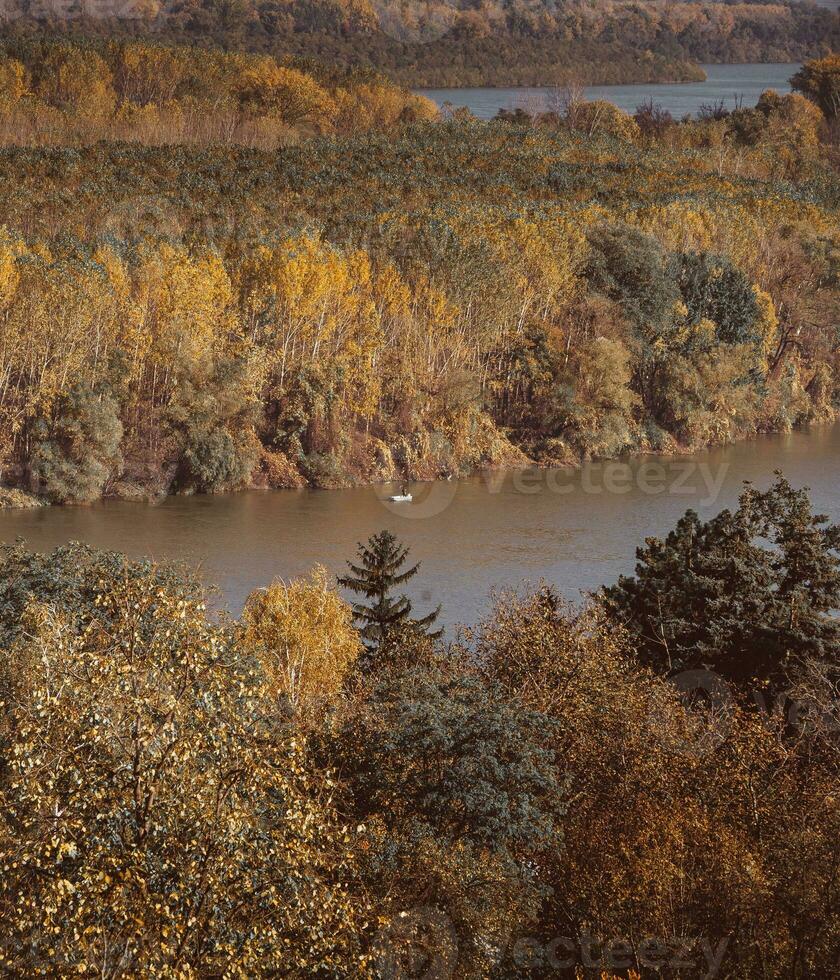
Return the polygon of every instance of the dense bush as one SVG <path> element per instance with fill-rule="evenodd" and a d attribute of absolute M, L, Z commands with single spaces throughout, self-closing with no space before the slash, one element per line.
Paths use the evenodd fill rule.
<path fill-rule="evenodd" d="M 598 290 L 617 302 L 626 316 L 642 331 L 661 331 L 671 322 L 674 310 L 680 295 L 678 285 L 669 273 L 667 253 L 655 238 L 627 225 L 605 225 L 594 227 L 588 237 L 591 248 L 587 277 Z"/>
<path fill-rule="evenodd" d="M 118 416 L 119 405 L 109 392 L 97 391 L 84 386 L 76 386 L 60 396 L 50 419 L 36 418 L 32 424 L 30 434 L 33 444 L 29 461 L 29 470 L 36 489 L 55 502 L 90 501 L 100 497 L 108 479 L 118 473 L 122 463 L 120 452 L 123 428 Z"/>
<path fill-rule="evenodd" d="M 253 433 L 253 420 L 255 411 L 254 366 L 246 360 L 224 359 L 216 364 L 211 376 L 184 380 L 174 394 L 169 410 L 170 424 L 179 435 L 180 447 L 178 482 L 181 488 L 206 493 L 240 488 L 247 484 L 257 462 L 260 447 Z"/>
<path fill-rule="evenodd" d="M 756 343 L 764 340 L 756 330 L 759 319 L 759 310 L 754 288 L 744 273 L 725 257 L 706 254 L 688 253 L 676 257 L 675 279 L 688 311 L 688 320 L 693 326 L 705 319 L 715 323 L 717 339 L 728 344 Z"/>

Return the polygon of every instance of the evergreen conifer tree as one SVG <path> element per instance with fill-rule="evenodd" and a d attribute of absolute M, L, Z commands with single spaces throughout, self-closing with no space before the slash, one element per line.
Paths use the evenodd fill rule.
<path fill-rule="evenodd" d="M 726 509 L 706 523 L 689 510 L 665 539 L 651 538 L 637 552 L 636 576 L 622 576 L 616 585 L 603 589 L 602 597 L 608 612 L 631 631 L 641 660 L 664 672 L 711 668 L 727 680 L 752 691 L 759 687 L 784 688 L 798 676 L 804 663 L 815 662 L 835 673 L 840 667 L 840 526 L 830 524 L 825 516 L 813 514 L 807 491 L 794 488 L 778 473 L 776 482 L 763 493 L 748 484 L 734 513 Z"/>
<path fill-rule="evenodd" d="M 403 628 L 419 630 L 432 638 L 440 637 L 442 630 L 429 632 L 429 627 L 434 624 L 440 614 L 440 606 L 424 617 L 418 619 L 412 618 L 412 602 L 404 595 L 394 596 L 392 591 L 414 577 L 419 569 L 419 563 L 402 571 L 410 551 L 389 531 L 384 530 L 369 538 L 367 543 L 358 545 L 358 564 L 347 562 L 351 574 L 337 579 L 341 586 L 370 600 L 369 605 L 362 601 L 352 603 L 354 621 L 359 627 L 361 636 L 369 654 L 379 653 L 390 644 Z"/>

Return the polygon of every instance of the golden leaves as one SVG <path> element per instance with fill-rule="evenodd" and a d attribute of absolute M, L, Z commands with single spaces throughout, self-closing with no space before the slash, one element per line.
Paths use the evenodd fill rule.
<path fill-rule="evenodd" d="M 100 588 L 97 602 L 73 615 L 46 609 L 0 662 L 0 680 L 10 696 L 3 709 L 11 748 L 0 792 L 0 917 L 4 924 L 3 948 L 9 969 L 26 976 L 46 965 L 52 971 L 153 976 L 252 975 L 281 964 L 294 946 L 304 976 L 328 961 L 352 976 L 358 957 L 345 857 L 336 864 L 332 855 L 344 837 L 308 761 L 304 740 L 291 738 L 278 709 L 270 678 L 247 652 L 240 652 L 228 627 L 208 623 L 200 600 L 169 587 L 153 567 L 133 566 Z M 307 605 L 296 605 L 299 630 L 320 621 L 324 646 L 342 642 L 328 633 L 348 618 L 321 572 L 289 594 L 306 601 L 322 594 L 320 620 Z M 123 965 L 114 972 L 110 951 L 117 949 Z M 6 684 L 14 662 L 15 682 Z"/>
<path fill-rule="evenodd" d="M 287 584 L 279 580 L 249 595 L 243 614 L 243 643 L 260 657 L 267 675 L 277 694 L 285 694 L 296 709 L 321 696 L 336 694 L 362 650 L 358 634 L 353 628 L 351 608 L 334 590 L 323 567 L 316 566 L 308 579 L 299 579 Z"/>

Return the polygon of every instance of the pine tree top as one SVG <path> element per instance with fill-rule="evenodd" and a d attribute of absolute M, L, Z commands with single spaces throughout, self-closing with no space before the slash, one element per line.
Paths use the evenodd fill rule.
<path fill-rule="evenodd" d="M 354 620 L 369 651 L 378 651 L 391 642 L 400 629 L 408 627 L 425 632 L 438 619 L 440 607 L 420 619 L 412 619 L 412 602 L 404 595 L 392 596 L 392 591 L 416 575 L 420 567 L 419 563 L 404 569 L 410 550 L 400 542 L 392 532 L 384 530 L 368 538 L 368 543 L 358 543 L 358 563 L 347 561 L 350 574 L 338 578 L 339 585 L 372 601 L 369 605 L 360 601 L 352 604 Z M 427 634 L 436 639 L 442 631 Z"/>

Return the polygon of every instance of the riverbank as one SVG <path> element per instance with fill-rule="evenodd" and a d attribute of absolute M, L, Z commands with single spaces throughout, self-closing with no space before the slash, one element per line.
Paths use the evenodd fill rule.
<path fill-rule="evenodd" d="M 529 118 L 480 123 L 470 119 L 375 128 L 346 138 L 324 137 L 273 153 L 231 145 L 152 147 L 107 142 L 81 148 L 11 149 L 1 151 L 0 256 L 5 270 L 0 404 L 5 482 L 57 501 L 225 492 L 245 485 L 330 487 L 467 474 L 530 459 L 551 464 L 720 443 L 743 433 L 778 430 L 831 416 L 840 400 L 840 366 L 832 343 L 837 286 L 830 265 L 837 225 L 836 175 L 819 140 L 823 116 L 815 105 L 798 95 L 777 97 L 717 120 L 636 119 L 603 102 L 574 102 L 563 115 L 535 126 Z M 737 147 L 730 158 L 710 147 Z"/>
<path fill-rule="evenodd" d="M 335 574 L 342 574 L 359 541 L 387 527 L 412 548 L 412 560 L 422 562 L 422 573 L 404 588 L 420 610 L 443 604 L 442 621 L 451 637 L 457 623 L 475 622 L 487 608 L 490 592 L 524 582 L 550 581 L 570 599 L 633 571 L 635 549 L 647 536 L 667 533 L 689 506 L 707 516 L 736 503 L 745 479 L 765 488 L 780 468 L 795 486 L 810 486 L 815 509 L 840 522 L 840 424 L 758 437 L 690 455 L 649 456 L 585 463 L 580 468 L 494 470 L 455 480 L 412 484 L 412 504 L 392 504 L 387 499 L 400 485 L 350 488 L 338 491 L 296 490 L 165 497 L 149 504 L 111 499 L 88 505 L 0 511 L 0 542 L 24 538 L 29 548 L 45 552 L 73 540 L 159 560 L 170 558 L 200 566 L 205 580 L 220 587 L 213 604 L 237 615 L 249 593 L 279 577 L 288 580 L 305 575 L 318 562 Z"/>
<path fill-rule="evenodd" d="M 293 464 L 283 453 L 263 451 L 259 462 L 250 479 L 239 487 L 197 496 L 215 496 L 254 491 L 305 490 L 345 490 L 409 484 L 430 484 L 468 479 L 493 472 L 502 480 L 526 468 L 536 471 L 562 470 L 581 473 L 587 466 L 614 463 L 637 465 L 646 460 L 670 460 L 696 457 L 741 443 L 798 433 L 803 434 L 833 426 L 837 418 L 836 412 L 833 418 L 784 430 L 740 433 L 722 442 L 690 446 L 668 438 L 663 444 L 627 447 L 612 455 L 580 455 L 561 438 L 542 441 L 540 453 L 529 452 L 497 433 L 494 446 L 475 447 L 484 455 L 468 466 L 453 467 L 452 460 L 427 451 L 434 441 L 430 432 L 410 443 L 403 441 L 397 451 L 378 440 L 372 440 L 367 454 L 356 457 L 360 464 L 366 459 L 368 464 L 357 471 L 340 474 L 329 472 L 313 473 Z M 87 504 L 109 501 L 144 503 L 159 502 L 171 497 L 188 498 L 197 495 L 191 490 L 178 490 L 173 482 L 163 488 L 159 482 L 143 484 L 135 478 L 123 476 L 109 485 L 100 499 Z M 15 487 L 0 486 L 0 510 L 28 509 L 70 505 L 52 503 L 45 498 Z M 405 458 L 406 453 L 412 457 L 408 466 L 396 465 L 395 456 Z"/>
<path fill-rule="evenodd" d="M 791 91 L 790 80 L 802 65 L 798 63 L 731 65 L 703 64 L 704 81 L 681 81 L 677 84 L 649 81 L 610 85 L 594 84 L 585 86 L 582 97 L 589 101 L 607 101 L 633 116 L 639 106 L 649 102 L 668 112 L 676 121 L 688 115 L 696 117 L 704 106 L 718 106 L 729 111 L 739 108 L 751 108 L 757 104 L 763 92 L 770 89 L 783 96 Z M 558 102 L 556 90 L 549 86 L 521 87 L 490 85 L 484 87 L 440 88 L 417 89 L 415 94 L 431 99 L 438 107 L 466 108 L 477 119 L 492 120 L 502 110 L 512 111 L 518 107 L 531 112 L 547 111 Z"/>
<path fill-rule="evenodd" d="M 0 486 L 0 509 L 31 509 L 50 505 L 48 500 L 14 487 Z"/>

